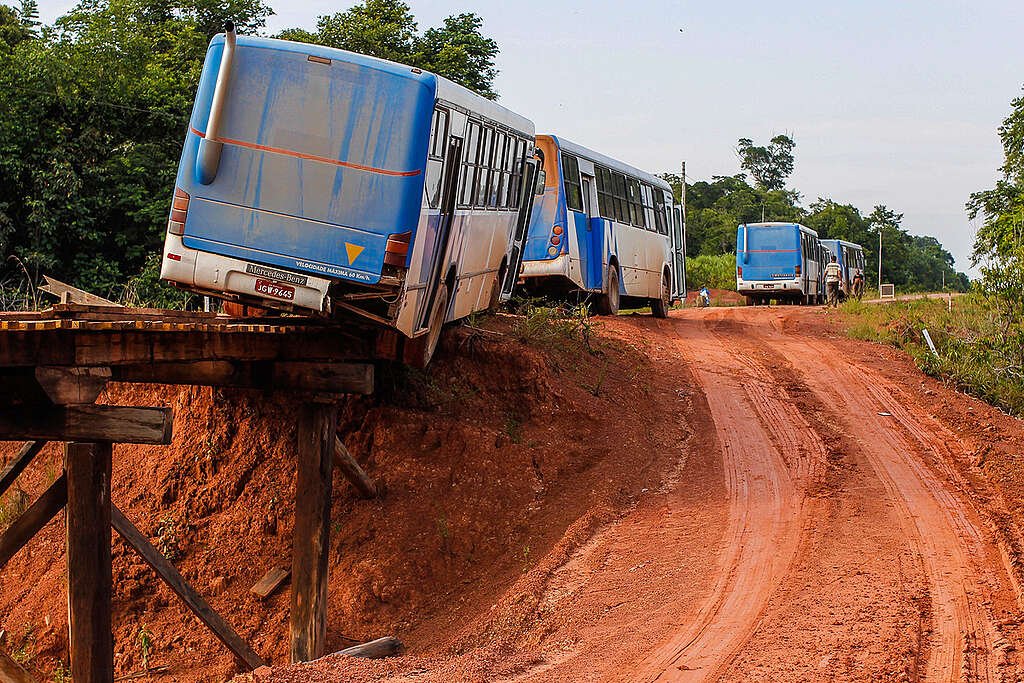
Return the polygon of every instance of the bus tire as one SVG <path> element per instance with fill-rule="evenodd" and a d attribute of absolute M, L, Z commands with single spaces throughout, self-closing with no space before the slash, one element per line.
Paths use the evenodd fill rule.
<path fill-rule="evenodd" d="M 656 299 L 652 299 L 651 304 L 652 313 L 653 317 L 662 319 L 667 318 L 671 305 L 671 292 L 670 281 L 666 273 L 662 279 L 661 297 Z"/>
<path fill-rule="evenodd" d="M 448 306 L 448 287 L 444 284 L 440 284 L 437 290 L 427 333 L 412 339 L 406 339 L 403 352 L 403 361 L 408 365 L 423 370 L 428 366 L 437 348 L 444 325 Z"/>
<path fill-rule="evenodd" d="M 596 306 L 597 312 L 601 315 L 617 315 L 619 309 L 620 295 L 619 290 L 617 268 L 613 265 L 609 265 L 606 291 L 597 298 Z"/>

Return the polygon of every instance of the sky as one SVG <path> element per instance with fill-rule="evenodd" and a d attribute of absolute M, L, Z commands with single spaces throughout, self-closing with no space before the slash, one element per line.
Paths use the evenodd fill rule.
<path fill-rule="evenodd" d="M 538 133 L 555 133 L 651 172 L 677 171 L 685 159 L 688 182 L 740 172 L 735 142 L 744 136 L 764 145 L 774 134 L 789 134 L 796 142 L 796 165 L 787 185 L 801 192 L 804 207 L 822 196 L 856 206 L 866 215 L 879 203 L 904 214 L 903 227 L 913 234 L 934 234 L 955 257 L 957 269 L 969 271 L 974 229 L 963 208 L 971 192 L 994 186 L 1003 155 L 996 130 L 1024 85 L 1024 3 L 1018 0 L 958 2 L 948 0 L 729 1 L 593 0 L 568 3 L 557 0 L 477 0 L 473 3 L 407 0 L 422 29 L 440 24 L 447 15 L 470 11 L 482 16 L 484 33 L 499 43 L 497 90 L 503 105 L 534 120 Z M 344 10 L 354 2 L 266 0 L 278 13 L 268 21 L 268 34 L 287 27 L 313 28 L 318 16 Z M 41 19 L 48 23 L 74 5 L 63 0 L 39 0 Z"/>

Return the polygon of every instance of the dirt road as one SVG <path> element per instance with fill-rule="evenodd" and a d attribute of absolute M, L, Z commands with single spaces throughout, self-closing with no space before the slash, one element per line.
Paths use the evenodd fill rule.
<path fill-rule="evenodd" d="M 1024 431 L 1019 423 L 920 374 L 897 350 L 843 338 L 821 309 L 744 307 L 677 311 L 667 321 L 634 315 L 604 322 L 603 333 L 642 349 L 651 361 L 650 410 L 670 434 L 676 419 L 689 424 L 660 472 L 613 519 L 589 529 L 505 591 L 504 603 L 520 605 L 515 636 L 496 637 L 510 618 L 502 615 L 466 628 L 477 644 L 421 648 L 384 670 L 363 669 L 349 680 L 394 680 L 399 673 L 421 680 L 528 681 L 1021 681 L 1018 537 L 1013 515 L 978 466 L 987 439 L 1017 440 Z M 280 673 L 288 681 L 311 673 L 307 669 Z M 344 663 L 324 664 L 320 672 L 348 670 Z"/>

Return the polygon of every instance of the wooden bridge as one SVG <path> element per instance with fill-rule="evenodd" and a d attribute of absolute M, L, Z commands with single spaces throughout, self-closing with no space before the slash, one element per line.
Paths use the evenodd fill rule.
<path fill-rule="evenodd" d="M 97 405 L 95 401 L 109 381 L 255 388 L 296 392 L 298 417 L 296 491 L 291 582 L 291 660 L 308 661 L 324 654 L 332 472 L 336 465 L 366 498 L 376 495 L 376 486 L 344 448 L 336 434 L 336 400 L 343 394 L 370 394 L 373 390 L 373 361 L 381 347 L 372 334 L 326 322 L 295 318 L 247 319 L 207 313 L 61 303 L 43 311 L 0 314 L 0 439 L 28 442 L 0 473 L 1 496 L 49 441 L 66 442 L 64 472 L 0 537 L 0 569 L 44 526 L 66 507 L 71 675 L 75 683 L 110 683 L 113 679 L 111 528 L 121 535 L 216 636 L 250 669 L 263 665 L 263 660 L 201 597 L 110 499 L 114 443 L 170 444 L 174 412 L 170 408 Z M 0 652 L 0 680 L 9 666 Z"/>

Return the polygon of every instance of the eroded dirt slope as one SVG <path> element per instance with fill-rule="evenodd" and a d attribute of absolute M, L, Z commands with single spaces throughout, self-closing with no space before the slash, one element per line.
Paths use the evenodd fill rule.
<path fill-rule="evenodd" d="M 631 315 L 600 322 L 591 354 L 579 342 L 544 340 L 544 351 L 517 341 L 506 320 L 490 332 L 459 333 L 430 377 L 391 376 L 383 396 L 346 403 L 341 432 L 355 455 L 389 490 L 383 502 L 358 502 L 340 479 L 336 483 L 328 636 L 332 649 L 390 633 L 409 644 L 407 655 L 374 663 L 333 655 L 311 664 L 286 666 L 287 590 L 261 605 L 246 591 L 268 567 L 289 562 L 294 404 L 288 397 L 146 387 L 120 388 L 111 401 L 175 404 L 180 417 L 173 447 L 118 449 L 115 500 L 157 540 L 161 519 L 181 520 L 179 566 L 275 667 L 259 681 L 1017 681 L 1021 678 L 1020 521 L 1024 506 L 1024 469 L 1017 460 L 1024 437 L 1022 423 L 924 376 L 895 349 L 844 339 L 821 309 L 746 307 L 675 311 L 667 321 Z M 235 672 L 229 658 L 124 549 L 117 547 L 119 668 L 127 673 L 140 665 L 133 635 L 147 622 L 159 646 L 153 662 L 172 665 L 167 679 L 217 679 Z M 41 666 L 63 652 L 61 536 L 55 523 L 0 575 L 0 625 L 19 646 L 22 625 L 31 624 Z M 34 496 L 55 469 L 56 454 L 35 465 L 25 488 Z"/>

